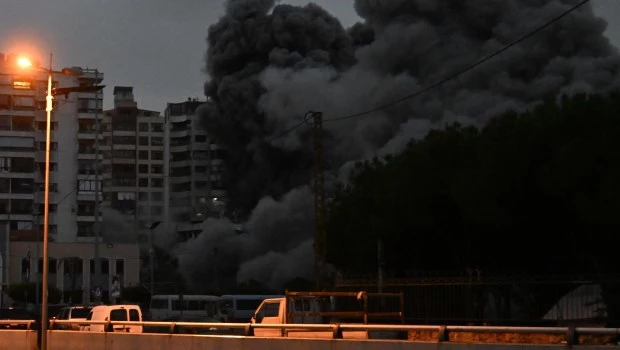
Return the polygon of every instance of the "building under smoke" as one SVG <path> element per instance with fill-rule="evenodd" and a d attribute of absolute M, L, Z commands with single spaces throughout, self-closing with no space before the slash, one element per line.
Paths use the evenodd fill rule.
<path fill-rule="evenodd" d="M 424 136 L 429 129 L 457 121 L 478 125 L 509 109 L 522 110 L 547 99 L 566 94 L 598 92 L 620 87 L 620 55 L 603 34 L 607 23 L 594 15 L 590 6 L 583 6 L 552 26 L 483 65 L 436 89 L 392 107 L 357 118 L 334 122 L 329 119 L 374 108 L 412 93 L 453 74 L 539 27 L 576 4 L 577 0 L 532 1 L 528 0 L 460 1 L 356 0 L 354 8 L 364 21 L 347 30 L 334 17 L 315 4 L 299 7 L 268 0 L 228 0 L 226 4 L 226 14 L 208 29 L 206 67 L 210 78 L 205 85 L 205 93 L 211 102 L 200 111 L 206 128 L 230 153 L 225 179 L 230 192 L 231 204 L 244 210 L 248 218 L 247 236 L 235 235 L 225 221 L 208 221 L 197 241 L 178 248 L 182 268 L 201 288 L 228 278 L 228 282 L 255 279 L 276 287 L 282 282 L 281 276 L 308 276 L 312 262 L 312 196 L 306 186 L 312 181 L 312 142 L 308 127 L 301 127 L 282 135 L 286 130 L 299 123 L 308 110 L 320 110 L 325 116 L 327 161 L 330 172 L 335 174 L 355 161 L 400 150 L 411 138 Z"/>

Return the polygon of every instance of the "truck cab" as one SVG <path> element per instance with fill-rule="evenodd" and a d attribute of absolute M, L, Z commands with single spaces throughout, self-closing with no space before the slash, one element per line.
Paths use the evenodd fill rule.
<path fill-rule="evenodd" d="M 259 306 L 251 320 L 255 324 L 319 324 L 323 323 L 322 317 L 315 314 L 321 312 L 319 300 L 311 297 L 289 300 L 285 297 L 281 298 L 273 298 L 265 299 Z M 254 330 L 255 336 L 270 337 L 278 337 L 287 336 L 286 331 L 281 329 L 258 328 Z M 304 313 L 310 313 L 309 315 Z"/>

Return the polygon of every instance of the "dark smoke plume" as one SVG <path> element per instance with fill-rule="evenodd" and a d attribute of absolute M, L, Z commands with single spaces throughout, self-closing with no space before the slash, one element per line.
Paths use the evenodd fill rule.
<path fill-rule="evenodd" d="M 213 265 L 227 264 L 226 272 L 241 279 L 255 278 L 271 284 L 280 283 L 281 262 L 288 252 L 298 252 L 304 247 L 311 258 L 311 245 L 299 237 L 310 238 L 312 210 L 310 192 L 302 192 L 309 198 L 291 203 L 287 191 L 310 183 L 313 163 L 312 140 L 308 127 L 299 128 L 271 143 L 267 142 L 300 121 L 308 110 L 321 110 L 327 119 L 373 108 L 407 95 L 456 72 L 540 26 L 575 4 L 577 0 L 496 0 L 474 1 L 435 0 L 355 0 L 355 10 L 364 20 L 346 31 L 333 16 L 314 4 L 299 7 L 258 0 L 229 0 L 226 5 L 226 14 L 209 29 L 206 62 L 210 78 L 204 88 L 210 102 L 201 112 L 206 128 L 230 153 L 226 178 L 231 192 L 230 208 L 249 214 L 262 197 L 283 198 L 281 203 L 272 202 L 281 213 L 288 204 L 306 203 L 303 219 L 298 222 L 289 218 L 261 213 L 260 218 L 273 218 L 268 228 L 258 225 L 256 210 L 250 217 L 251 226 L 245 239 L 234 235 L 228 223 L 207 221 L 203 237 L 192 244 L 209 250 L 218 240 L 223 254 L 211 262 L 186 257 L 187 273 L 207 276 Z M 590 6 L 584 6 L 542 32 L 483 65 L 438 88 L 406 102 L 361 118 L 326 124 L 328 168 L 335 173 L 346 168 L 354 161 L 401 150 L 409 139 L 423 137 L 429 130 L 456 121 L 478 125 L 509 109 L 522 110 L 550 98 L 581 92 L 598 92 L 620 87 L 620 56 L 603 35 L 607 23 L 593 15 Z M 294 243 L 272 249 L 281 240 Z"/>

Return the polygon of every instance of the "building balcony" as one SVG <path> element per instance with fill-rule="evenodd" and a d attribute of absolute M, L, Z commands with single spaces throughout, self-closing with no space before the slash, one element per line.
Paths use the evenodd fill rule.
<path fill-rule="evenodd" d="M 19 130 L 12 129 L 14 130 L 0 130 L 0 136 L 17 137 L 35 137 L 35 135 L 36 131 L 34 129 L 26 130 L 17 129 Z"/>
<path fill-rule="evenodd" d="M 13 193 L 3 192 L 5 193 L 0 193 L 0 199 L 12 199 L 19 200 L 17 199 L 29 200 L 33 200 L 34 198 L 34 193 L 30 192 L 31 193 Z"/>
<path fill-rule="evenodd" d="M 58 200 L 67 195 L 66 193 L 63 195 L 58 194 L 60 193 L 55 192 L 51 192 L 50 191 L 49 196 L 50 203 L 55 204 L 59 201 Z M 39 191 L 35 192 L 34 196 L 38 201 L 43 202 L 44 198 L 44 192 L 42 191 Z"/>
<path fill-rule="evenodd" d="M 114 136 L 135 136 L 137 131 L 135 130 L 112 130 L 111 135 Z"/>
<path fill-rule="evenodd" d="M 94 160 L 98 158 L 98 159 L 103 160 L 103 154 L 100 153 L 98 156 L 93 152 L 91 154 L 91 151 L 78 151 L 78 159 L 81 160 Z M 87 152 L 89 153 L 84 153 Z"/>
<path fill-rule="evenodd" d="M 191 175 L 170 175 L 169 180 L 170 178 L 170 183 L 174 183 L 174 184 L 190 182 L 192 178 Z"/>
<path fill-rule="evenodd" d="M 190 129 L 180 130 L 176 129 L 178 130 L 171 130 L 170 133 L 170 137 L 173 138 L 188 136 L 191 134 L 191 133 Z"/>
<path fill-rule="evenodd" d="M 3 212 L 5 213 L 0 213 L 0 220 L 5 222 L 10 220 L 13 221 L 24 221 L 28 222 L 33 220 L 33 216 L 32 213 L 24 214 L 13 213 Z"/>
<path fill-rule="evenodd" d="M 42 131 L 37 131 L 34 133 L 35 139 L 35 141 L 40 142 L 46 142 L 46 131 L 44 130 Z M 51 131 L 50 135 L 51 135 L 50 139 L 52 140 L 50 141 L 57 141 L 57 132 L 55 131 Z"/>
<path fill-rule="evenodd" d="M 201 151 L 208 151 L 210 148 L 208 144 L 206 143 L 193 143 L 192 146 L 192 150 Z"/>
<path fill-rule="evenodd" d="M 135 158 L 113 158 L 111 159 L 107 158 L 109 159 L 104 159 L 104 164 L 111 164 L 109 163 L 118 164 L 135 164 L 136 162 Z"/>
<path fill-rule="evenodd" d="M 135 192 L 139 191 L 137 186 L 133 186 L 113 185 L 108 185 L 110 186 L 106 186 L 105 192 L 107 193 L 114 192 Z"/>
<path fill-rule="evenodd" d="M 188 152 L 192 150 L 192 148 L 190 144 L 184 144 L 180 145 L 171 145 L 170 148 L 170 152 Z"/>
<path fill-rule="evenodd" d="M 90 192 L 82 191 L 78 191 L 77 194 L 77 200 L 80 201 L 84 200 L 85 201 L 94 201 L 96 196 L 96 194 L 94 191 Z M 103 192 L 99 192 L 99 194 L 98 198 L 101 200 L 102 197 L 103 199 Z"/>
<path fill-rule="evenodd" d="M 31 150 L 23 150 L 5 149 L 1 149 L 0 151 L 2 155 L 2 157 L 7 158 L 32 158 L 35 156 L 34 152 L 34 148 Z"/>
<path fill-rule="evenodd" d="M 78 134 L 78 139 L 87 140 L 94 140 L 98 138 L 100 139 L 98 140 L 103 140 L 103 136 L 102 134 L 98 134 L 94 131 L 86 130 L 79 130 L 77 136 Z"/>
<path fill-rule="evenodd" d="M 4 115 L 13 116 L 32 117 L 35 112 L 36 112 L 34 108 L 32 106 L 31 108 L 19 109 L 15 109 L 4 111 L 3 112 Z"/>
<path fill-rule="evenodd" d="M 93 112 L 84 111 L 78 110 L 78 115 L 77 113 L 78 119 L 91 120 L 96 120 L 96 114 Z M 102 115 L 100 111 L 99 116 L 100 122 L 102 118 Z"/>
<path fill-rule="evenodd" d="M 78 213 L 77 217 L 77 221 L 80 222 L 92 222 L 92 223 L 96 222 L 95 214 L 94 213 L 86 215 L 87 214 L 81 213 L 83 214 Z M 100 223 L 102 221 L 102 217 L 100 215 L 99 220 Z"/>
<path fill-rule="evenodd" d="M 4 178 L 25 179 L 33 179 L 35 178 L 35 174 L 34 169 L 20 169 L 10 168 L 7 173 L 6 171 L 0 170 L 0 178 Z"/>
<path fill-rule="evenodd" d="M 46 162 L 46 152 L 44 151 L 36 151 L 35 154 L 35 160 L 38 162 Z M 57 163 L 58 159 L 58 155 L 57 152 L 51 152 L 50 157 L 50 161 L 53 163 Z"/>
<path fill-rule="evenodd" d="M 171 160 L 170 163 L 170 167 L 181 167 L 190 166 L 193 164 L 191 159 L 186 159 L 182 160 Z"/>
<path fill-rule="evenodd" d="M 188 115 L 175 115 L 173 116 L 169 116 L 168 119 L 171 124 L 178 123 L 186 122 L 192 118 Z"/>
<path fill-rule="evenodd" d="M 112 147 L 113 150 L 129 150 L 133 151 L 137 148 L 135 144 L 113 144 Z"/>

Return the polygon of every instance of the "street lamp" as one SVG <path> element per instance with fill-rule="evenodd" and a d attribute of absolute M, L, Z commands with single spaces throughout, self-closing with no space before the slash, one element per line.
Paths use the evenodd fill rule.
<path fill-rule="evenodd" d="M 46 139 L 45 162 L 44 203 L 43 244 L 43 263 L 42 286 L 41 325 L 41 350 L 47 350 L 48 306 L 48 271 L 49 267 L 48 254 L 49 226 L 49 195 L 50 173 L 51 127 L 51 113 L 53 109 L 53 99 L 55 95 L 67 95 L 72 92 L 92 92 L 101 90 L 104 86 L 100 85 L 96 85 L 83 87 L 52 88 L 52 74 L 57 73 L 68 75 L 77 76 L 82 75 L 82 72 L 76 69 L 66 68 L 59 72 L 52 70 L 52 54 L 50 54 L 49 68 L 45 69 L 40 67 L 34 67 L 48 74 L 48 79 L 46 101 Z M 33 67 L 32 61 L 26 57 L 21 57 L 17 59 L 17 64 L 24 69 L 28 69 Z"/>

